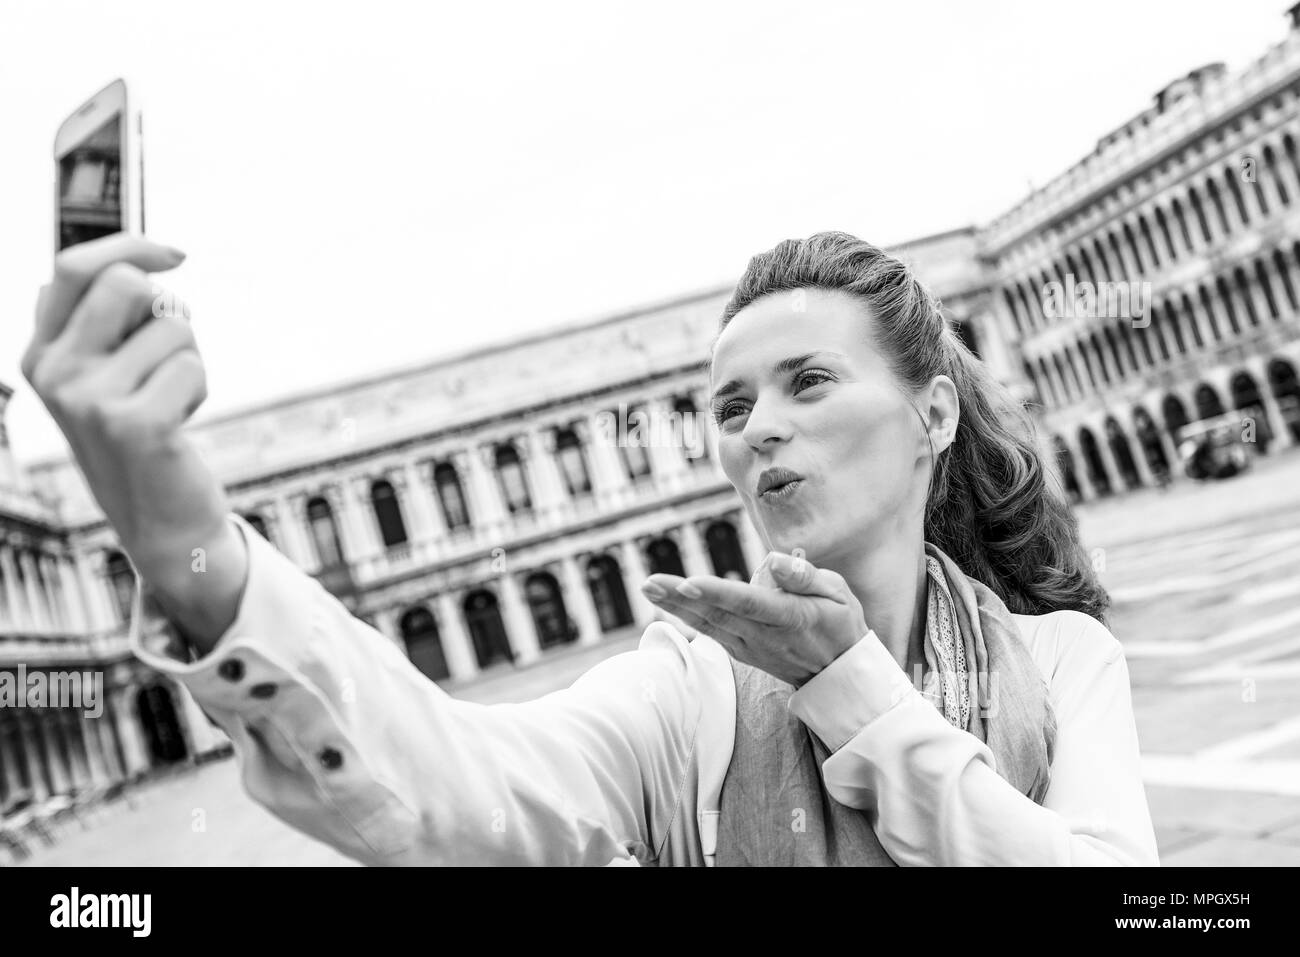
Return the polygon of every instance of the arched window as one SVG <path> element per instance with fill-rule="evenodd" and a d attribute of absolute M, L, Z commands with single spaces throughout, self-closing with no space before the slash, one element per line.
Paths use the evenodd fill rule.
<path fill-rule="evenodd" d="M 1262 321 L 1258 314 L 1245 272 L 1242 268 L 1238 267 L 1233 272 L 1233 278 L 1242 301 L 1246 309 L 1248 319 L 1251 326 L 1258 326 Z"/>
<path fill-rule="evenodd" d="M 687 577 L 677 546 L 670 538 L 662 537 L 651 542 L 647 549 L 651 574 L 661 573 L 675 575 L 681 577 Z"/>
<path fill-rule="evenodd" d="M 1224 414 L 1224 408 L 1216 390 L 1208 384 L 1201 384 L 1195 391 L 1194 395 L 1198 419 L 1203 420 L 1212 418 Z"/>
<path fill-rule="evenodd" d="M 1123 236 L 1131 252 L 1139 274 L 1145 273 L 1148 270 L 1144 263 L 1142 255 L 1129 223 L 1124 223 L 1122 227 Z"/>
<path fill-rule="evenodd" d="M 1189 190 L 1189 201 L 1195 214 L 1201 235 L 1205 244 L 1209 244 L 1213 242 L 1213 238 L 1209 228 L 1207 219 L 1205 215 L 1204 208 L 1199 195 L 1195 189 Z"/>
<path fill-rule="evenodd" d="M 1291 199 L 1288 195 L 1284 182 L 1278 174 L 1276 155 L 1271 146 L 1266 146 L 1263 152 L 1264 165 L 1266 174 L 1277 190 L 1280 203 L 1284 206 L 1290 205 Z"/>
<path fill-rule="evenodd" d="M 1171 207 L 1184 245 L 1186 249 L 1191 250 L 1195 248 L 1188 227 L 1185 214 L 1180 200 L 1175 198 L 1172 203 Z"/>
<path fill-rule="evenodd" d="M 1227 313 L 1233 335 L 1240 335 L 1241 329 L 1234 303 L 1228 286 L 1223 277 L 1219 276 L 1214 280 L 1219 302 Z"/>
<path fill-rule="evenodd" d="M 547 648 L 574 640 L 577 636 L 577 627 L 570 622 L 561 591 L 554 577 L 546 572 L 537 572 L 527 578 L 524 589 L 526 598 L 535 627 L 540 648 Z"/>
<path fill-rule="evenodd" d="M 1256 260 L 1254 264 L 1254 277 L 1265 299 L 1271 320 L 1277 320 L 1280 316 L 1280 312 L 1262 260 Z"/>
<path fill-rule="evenodd" d="M 343 564 L 343 560 L 336 527 L 330 506 L 323 497 L 315 497 L 308 502 L 307 507 L 308 522 L 321 566 L 327 568 Z"/>
<path fill-rule="evenodd" d="M 1155 218 L 1157 226 L 1163 238 L 1166 248 L 1169 252 L 1171 258 L 1176 258 L 1176 249 L 1169 226 L 1168 221 L 1163 209 L 1157 208 L 1155 212 Z"/>
<path fill-rule="evenodd" d="M 434 682 L 450 678 L 450 672 L 442 649 L 439 632 L 433 616 L 424 606 L 416 606 L 402 615 L 399 626 L 408 657 L 421 673 Z"/>
<path fill-rule="evenodd" d="M 567 428 L 557 431 L 555 445 L 557 459 L 570 496 L 589 493 L 591 489 L 590 478 L 580 441 L 572 429 Z"/>
<path fill-rule="evenodd" d="M 1181 429 L 1189 423 L 1189 418 L 1183 403 L 1176 395 L 1169 394 L 1164 398 L 1161 408 L 1166 430 L 1173 441 L 1178 442 L 1180 438 L 1179 433 Z"/>
<path fill-rule="evenodd" d="M 470 517 L 456 468 L 451 463 L 443 462 L 436 466 L 434 472 L 434 483 L 446 526 L 450 529 L 464 528 L 470 524 Z"/>
<path fill-rule="evenodd" d="M 506 506 L 511 514 L 529 510 L 532 506 L 526 478 L 518 453 L 513 444 L 507 442 L 497 447 L 495 453 L 496 471 Z"/>
<path fill-rule="evenodd" d="M 1244 225 L 1250 225 L 1250 216 L 1243 197 L 1236 171 L 1233 167 L 1229 167 L 1223 172 L 1227 183 L 1228 189 L 1232 196 L 1241 220 Z"/>
<path fill-rule="evenodd" d="M 122 622 L 130 621 L 135 584 L 135 575 L 134 570 L 127 557 L 121 551 L 113 551 L 107 556 L 105 565 L 110 585 L 113 592 L 117 609 Z M 21 576 L 21 563 L 18 567 Z"/>
<path fill-rule="evenodd" d="M 1004 302 L 1011 317 L 1014 325 L 1018 333 L 1022 336 L 1026 335 L 1027 331 L 1018 310 L 1014 297 L 1009 289 L 1004 288 L 1002 291 Z"/>
<path fill-rule="evenodd" d="M 705 541 L 716 576 L 747 582 L 751 576 L 744 560 L 736 529 L 727 521 L 718 521 L 709 526 L 705 534 Z"/>
<path fill-rule="evenodd" d="M 587 567 L 587 577 L 592 598 L 596 608 L 602 631 L 606 632 L 618 627 L 632 624 L 634 620 L 623 582 L 620 566 L 614 558 L 604 555 L 592 558 Z"/>
<path fill-rule="evenodd" d="M 1281 250 L 1275 250 L 1272 255 L 1273 265 L 1282 284 L 1290 309 L 1294 311 L 1297 307 L 1297 298 L 1286 259 Z"/>
<path fill-rule="evenodd" d="M 408 538 L 395 490 L 389 481 L 381 479 L 373 483 L 370 491 L 372 506 L 379 524 L 384 547 L 391 547 L 405 543 Z"/>

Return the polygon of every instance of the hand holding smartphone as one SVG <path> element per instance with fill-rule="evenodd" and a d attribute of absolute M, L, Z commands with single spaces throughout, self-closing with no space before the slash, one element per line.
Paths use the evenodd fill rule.
<path fill-rule="evenodd" d="M 56 163 L 56 250 L 118 232 L 144 234 L 142 118 L 129 96 L 127 84 L 118 78 L 85 102 L 62 122 L 55 137 L 54 152 Z"/>
<path fill-rule="evenodd" d="M 162 299 L 151 275 L 179 266 L 185 254 L 145 238 L 138 116 L 131 108 L 125 84 L 119 79 L 91 98 L 62 123 L 55 141 L 57 246 L 53 279 L 39 293 L 33 337 L 21 361 L 22 371 L 64 434 L 91 491 L 135 567 L 166 612 L 206 651 L 234 618 L 248 567 L 241 534 L 227 521 L 230 509 L 223 488 L 181 428 L 206 397 L 206 373 L 184 306 L 169 295 Z M 191 562 L 197 548 L 208 555 L 207 574 L 195 575 Z"/>

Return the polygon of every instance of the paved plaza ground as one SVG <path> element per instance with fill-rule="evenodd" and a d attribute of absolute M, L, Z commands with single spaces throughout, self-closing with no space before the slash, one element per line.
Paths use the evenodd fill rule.
<path fill-rule="evenodd" d="M 1114 600 L 1110 628 L 1124 645 L 1130 669 L 1146 786 L 1164 866 L 1300 865 L 1300 496 L 1300 449 L 1284 455 L 1260 460 L 1254 472 L 1222 483 L 1142 491 L 1079 509 L 1081 529 Z M 71 824 L 52 847 L 40 849 L 27 863 L 53 865 L 346 865 L 352 862 L 284 825 L 242 793 L 233 759 L 184 770 L 141 788 L 83 825 Z M 531 669 L 496 673 L 456 694 L 486 703 L 528 699 L 567 685 L 597 659 L 634 647 L 638 636 L 626 631 L 591 649 L 568 649 Z"/>

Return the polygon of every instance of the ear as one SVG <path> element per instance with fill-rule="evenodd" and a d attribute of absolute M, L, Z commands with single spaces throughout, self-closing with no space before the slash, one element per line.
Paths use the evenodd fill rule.
<path fill-rule="evenodd" d="M 960 402 L 955 384 L 947 375 L 940 375 L 935 377 L 919 397 L 919 407 L 926 420 L 928 438 L 937 454 L 947 449 L 955 439 L 960 413 Z"/>

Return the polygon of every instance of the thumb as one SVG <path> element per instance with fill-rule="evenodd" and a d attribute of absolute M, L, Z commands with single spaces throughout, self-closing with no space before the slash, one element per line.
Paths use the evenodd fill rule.
<path fill-rule="evenodd" d="M 778 586 L 789 593 L 830 598 L 837 601 L 842 600 L 835 576 L 818 568 L 802 556 L 793 556 L 780 553 L 772 553 L 771 573 Z"/>
<path fill-rule="evenodd" d="M 775 589 L 780 587 L 777 583 L 772 573 L 772 562 L 776 553 L 767 552 L 760 564 L 751 577 L 751 585 Z"/>

